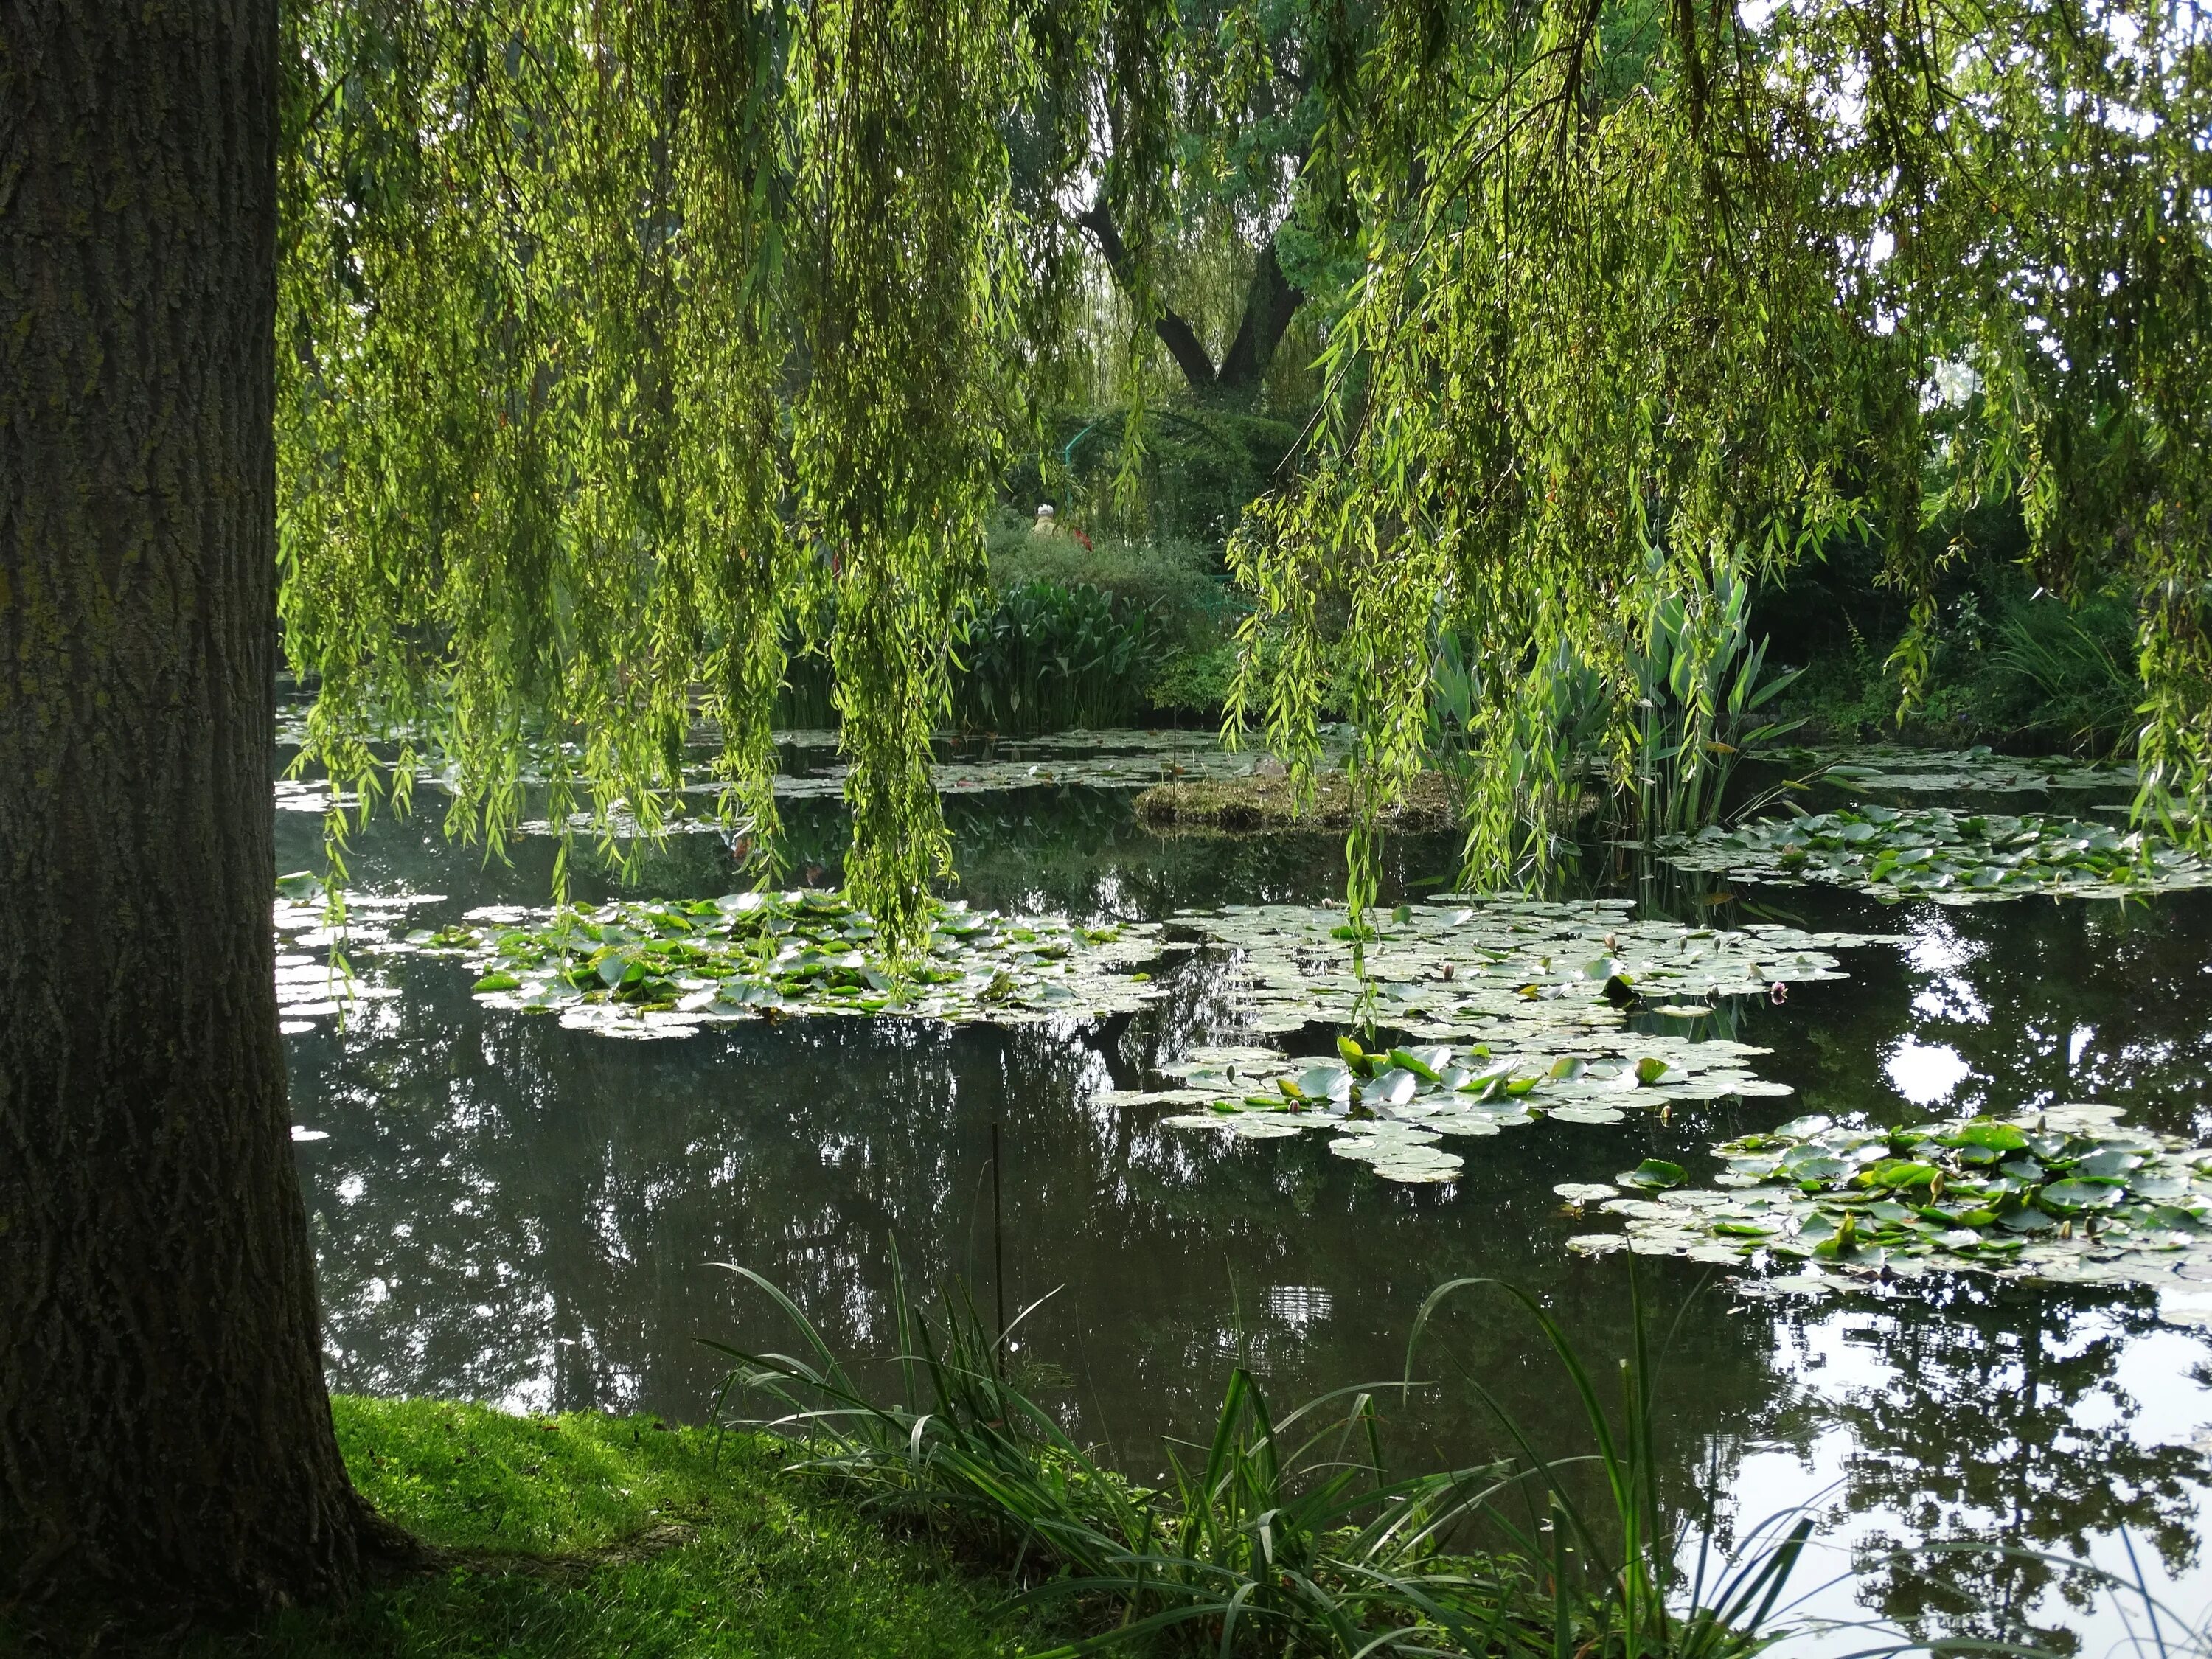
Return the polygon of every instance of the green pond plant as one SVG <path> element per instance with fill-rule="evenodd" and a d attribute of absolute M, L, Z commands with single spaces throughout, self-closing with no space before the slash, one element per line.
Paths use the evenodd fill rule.
<path fill-rule="evenodd" d="M 1086 927 L 1060 917 L 1025 917 L 971 910 L 961 901 L 933 901 L 927 948 L 902 957 L 889 952 L 875 918 L 836 892 L 752 890 L 685 904 L 635 902 L 559 908 L 533 926 L 501 926 L 497 919 L 401 936 L 398 945 L 464 956 L 480 974 L 472 988 L 486 1005 L 525 1012 L 556 1012 L 571 1027 L 616 1036 L 685 1036 L 710 1024 L 810 1014 L 903 1015 L 958 1023 L 985 1019 L 1003 1024 L 1131 1011 L 1149 999 L 1149 977 L 1132 969 L 1158 956 L 1158 929 L 1142 925 Z"/>
<path fill-rule="evenodd" d="M 1839 749 L 1782 748 L 1769 756 L 1783 766 L 1817 769 L 1826 781 L 1859 793 L 1874 791 L 1913 793 L 2045 793 L 2055 791 L 2122 793 L 2135 787 L 2137 775 L 2130 766 L 2084 761 L 2069 756 L 2020 756 L 2000 754 L 1984 744 L 1964 750 L 1931 749 L 1877 742 Z"/>
<path fill-rule="evenodd" d="M 801 1339 L 798 1355 L 747 1352 L 709 1341 L 733 1364 L 715 1405 L 763 1395 L 775 1415 L 729 1420 L 788 1437 L 794 1474 L 831 1484 L 879 1513 L 929 1528 L 1008 1571 L 1026 1607 L 1054 1611 L 1084 1633 L 1041 1659 L 1115 1650 L 1235 1656 L 1493 1656 L 1502 1659 L 1727 1659 L 1756 1653 L 1785 1634 L 1776 1612 L 1812 1527 L 1800 1516 L 1751 1528 L 1740 1560 L 1716 1571 L 1709 1514 L 1691 1571 L 1681 1570 L 1690 1521 L 1662 1507 L 1644 1312 L 1637 1302 L 1620 1401 L 1607 1404 L 1571 1343 L 1537 1304 L 1520 1292 L 1585 1411 L 1594 1450 L 1571 1458 L 1544 1455 L 1507 1421 L 1514 1457 L 1411 1475 L 1393 1472 L 1384 1449 L 1389 1411 L 1429 1390 L 1413 1377 L 1414 1348 L 1443 1304 L 1478 1283 L 1455 1280 L 1431 1295 L 1415 1322 L 1404 1380 L 1335 1390 L 1278 1415 L 1249 1370 L 1233 1368 L 1205 1442 L 1163 1444 L 1168 1474 L 1156 1487 L 1133 1482 L 1068 1433 L 1057 1415 L 1011 1378 L 1013 1335 L 1042 1301 L 994 1331 L 957 1283 L 941 1287 L 935 1315 L 911 1297 L 893 1251 L 898 1400 L 890 1403 L 862 1387 L 792 1297 L 751 1268 L 723 1266 L 774 1300 Z M 1594 1461 L 1610 1507 L 1601 1515 L 1583 1508 L 1572 1476 Z M 1540 1528 L 1516 1519 L 1524 1510 L 1547 1517 Z"/>
<path fill-rule="evenodd" d="M 2030 1110 L 2007 1120 L 1984 1116 L 1881 1128 L 1841 1126 L 1823 1116 L 1805 1117 L 1715 1146 L 1723 1170 L 1713 1188 L 1693 1188 L 1680 1166 L 1653 1160 L 1608 1183 L 1583 1183 L 1559 1190 L 1570 1204 L 1623 1217 L 1626 1232 L 1584 1234 L 1569 1242 L 1579 1252 L 1674 1255 L 1748 1270 L 1784 1268 L 1767 1285 L 1816 1291 L 1863 1279 L 1918 1279 L 1942 1270 L 2073 1284 L 2177 1285 L 2212 1266 L 2212 1149 L 2129 1127 L 2112 1106 L 2079 1103 Z"/>
<path fill-rule="evenodd" d="M 2212 863 L 2148 829 L 2123 831 L 2109 825 L 2057 817 L 1863 805 L 1826 813 L 1744 823 L 1729 831 L 1715 826 L 1662 842 L 1662 855 L 1682 868 L 1748 878 L 1861 888 L 1887 902 L 1911 896 L 1954 904 L 2037 894 L 2088 897 L 2124 897 L 2212 884 Z"/>
<path fill-rule="evenodd" d="M 1499 1054 L 1488 1044 L 1396 1046 L 1370 1054 L 1351 1036 L 1339 1036 L 1335 1056 L 1304 1062 L 1257 1048 L 1208 1048 L 1163 1069 L 1180 1087 L 1117 1095 L 1122 1102 L 1201 1100 L 1207 1109 L 1164 1118 L 1169 1128 L 1215 1132 L 1251 1140 L 1325 1132 L 1335 1156 L 1370 1165 L 1380 1178 L 1405 1184 L 1449 1182 L 1462 1174 L 1464 1157 L 1441 1148 L 1439 1139 L 1487 1138 L 1509 1128 L 1546 1121 L 1590 1125 L 1620 1123 L 1633 1111 L 1661 1111 L 1674 1100 L 1787 1095 L 1789 1085 L 1758 1079 L 1741 1062 L 1766 1050 L 1719 1039 L 1695 1041 L 1625 1031 L 1612 1039 L 1584 1040 L 1577 1052 L 1553 1053 L 1555 1042 Z"/>

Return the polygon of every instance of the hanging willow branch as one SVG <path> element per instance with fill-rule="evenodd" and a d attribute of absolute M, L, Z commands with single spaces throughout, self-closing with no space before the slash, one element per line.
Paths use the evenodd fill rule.
<path fill-rule="evenodd" d="M 617 833 L 659 828 L 694 729 L 718 732 L 726 811 L 764 839 L 774 831 L 769 724 L 788 639 L 830 623 L 855 836 L 848 878 L 896 944 L 919 936 L 928 879 L 947 865 L 927 744 L 947 709 L 951 636 L 982 575 L 981 521 L 1018 406 L 1025 343 L 1054 333 L 1067 253 L 1012 211 L 1005 133 L 1016 122 L 1041 140 L 1048 193 L 1086 164 L 1094 121 L 1163 143 L 1139 89 L 1158 84 L 1170 40 L 1129 33 L 1109 8 L 1028 8 L 1003 0 L 650 0 L 619 7 L 548 0 L 349 0 L 291 13 L 282 289 L 283 618 L 289 659 L 320 678 L 307 751 L 365 799 L 434 756 L 455 782 L 449 828 L 499 846 L 540 779 L 556 825 L 580 813 L 611 850 Z M 380 737 L 400 745 L 397 768 L 377 764 Z"/>
<path fill-rule="evenodd" d="M 1158 0 L 302 0 L 288 20 L 280 442 L 286 653 L 321 682 L 308 746 L 343 784 L 374 787 L 376 737 L 453 767 L 453 828 L 500 843 L 538 768 L 556 823 L 579 812 L 603 837 L 661 823 L 690 732 L 717 731 L 727 811 L 773 830 L 769 722 L 788 637 L 827 626 L 849 758 L 853 883 L 894 940 L 915 939 L 947 843 L 926 769 L 963 615 L 981 574 L 979 519 L 1076 283 L 1060 222 L 1103 200 L 1124 246 L 1140 331 L 1151 314 L 1146 262 L 1176 180 L 1178 113 L 1236 106 L 1249 51 L 1178 45 L 1188 9 Z M 2141 601 L 2145 806 L 2201 837 L 2212 764 L 2212 494 L 2204 433 L 2212 74 L 2199 10 L 2132 0 L 2088 9 L 2033 0 L 1803 0 L 1751 24 L 1718 0 L 1312 0 L 1310 84 L 1329 112 L 1306 158 L 1362 272 L 1332 317 L 1327 403 L 1295 477 L 1250 515 L 1231 558 L 1260 603 L 1232 714 L 1262 714 L 1277 744 L 1310 762 L 1323 687 L 1352 687 L 1358 726 L 1353 897 L 1364 901 L 1379 813 L 1418 763 L 1439 631 L 1469 642 L 1494 763 L 1469 822 L 1469 873 L 1499 879 L 1532 851 L 1514 735 L 1564 645 L 1627 687 L 1623 645 L 1656 599 L 1781 571 L 1847 534 L 1876 540 L 1919 619 L 1897 654 L 1909 696 L 1924 675 L 1933 581 L 1967 507 L 2017 498 L 2047 585 L 2127 584 Z M 1189 83 L 1225 64 L 1218 97 Z"/>
<path fill-rule="evenodd" d="M 1890 579 L 1920 598 L 1915 629 L 1899 651 L 1909 697 L 1922 679 L 1944 522 L 1975 501 L 2017 493 L 2045 580 L 2078 586 L 2118 576 L 2143 594 L 2145 810 L 2201 805 L 2212 755 L 2204 416 L 2207 222 L 2207 22 L 2197 11 L 2140 1 L 2089 12 L 2041 4 L 1799 3 L 1753 29 L 1729 5 L 1400 2 L 1363 72 L 1358 107 L 1392 112 L 1329 135 L 1363 185 L 1366 270 L 1330 342 L 1331 417 L 1316 427 L 1303 477 L 1249 515 L 1231 560 L 1259 599 L 1231 714 L 1263 714 L 1274 742 L 1310 759 L 1327 663 L 1355 700 L 1354 902 L 1365 897 L 1375 820 L 1419 763 L 1430 662 L 1440 629 L 1473 640 L 1488 704 L 1489 781 L 1469 823 L 1468 879 L 1504 880 L 1534 849 L 1508 744 L 1563 641 L 1626 685 L 1623 645 L 1658 594 L 1705 592 L 1717 572 L 1774 574 L 1847 533 L 1879 541 Z M 1955 410 L 1933 394 L 1939 366 L 1979 376 L 1980 392 Z"/>

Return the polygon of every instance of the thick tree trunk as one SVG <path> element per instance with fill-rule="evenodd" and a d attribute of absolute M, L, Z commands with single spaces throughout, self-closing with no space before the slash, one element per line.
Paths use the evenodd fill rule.
<path fill-rule="evenodd" d="M 276 0 L 0 0 L 0 1597 L 99 1596 L 158 1604 L 246 1607 L 345 1592 L 370 1528 L 336 1449 L 323 1376 L 310 1251 L 291 1149 L 272 980 L 273 382 Z"/>
<path fill-rule="evenodd" d="M 1240 327 L 1217 374 L 1215 386 L 1223 392 L 1243 392 L 1256 386 L 1272 363 L 1276 349 L 1305 295 L 1286 279 L 1281 267 L 1273 236 L 1258 252 Z"/>
<path fill-rule="evenodd" d="M 1178 313 L 1164 306 L 1153 322 L 1155 332 L 1182 372 L 1194 397 L 1202 400 L 1218 394 L 1241 396 L 1253 390 L 1265 374 L 1293 315 L 1307 296 L 1285 277 L 1272 234 L 1258 252 L 1238 331 L 1218 368 L 1193 325 Z M 1118 285 L 1128 293 L 1132 274 L 1128 252 L 1103 198 L 1077 217 L 1077 223 L 1090 231 Z"/>

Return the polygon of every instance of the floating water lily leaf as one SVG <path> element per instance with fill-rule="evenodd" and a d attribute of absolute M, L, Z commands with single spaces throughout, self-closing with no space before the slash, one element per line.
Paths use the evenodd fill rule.
<path fill-rule="evenodd" d="M 1636 1169 L 1616 1177 L 1624 1185 L 1655 1190 L 1680 1186 L 1686 1178 L 1686 1173 L 1680 1165 L 1662 1159 L 1645 1158 Z"/>
<path fill-rule="evenodd" d="M 1918 1279 L 1932 1267 L 2084 1283 L 2173 1284 L 2177 1274 L 2212 1278 L 2212 1179 L 2201 1173 L 2208 1150 L 2121 1126 L 2115 1108 L 2069 1103 L 2002 1122 L 1973 1119 L 1886 1130 L 1840 1128 L 1816 1117 L 1716 1146 L 1728 1170 L 1723 1190 L 1669 1189 L 1663 1202 L 1614 1199 L 1604 1207 L 1626 1218 L 1627 1249 L 1711 1260 L 1720 1248 L 1745 1253 L 1748 1266 L 1817 1257 L 1845 1275 Z M 2039 1156 L 1993 1169 L 1984 1159 L 2016 1139 Z M 1630 1175 L 1622 1183 L 1652 1187 Z"/>
<path fill-rule="evenodd" d="M 1579 1206 L 1607 1200 L 1618 1196 L 1618 1189 L 1611 1185 L 1597 1182 L 1562 1182 L 1555 1185 L 1552 1190 L 1571 1205 Z"/>
<path fill-rule="evenodd" d="M 2116 1182 L 2099 1182 L 2069 1179 L 2058 1182 L 2042 1188 L 2038 1196 L 2039 1203 L 2059 1209 L 2105 1209 L 2118 1206 L 2127 1194 L 2125 1187 Z"/>
<path fill-rule="evenodd" d="M 1727 831 L 1716 827 L 1660 841 L 1662 855 L 1682 868 L 1768 879 L 1863 888 L 1883 898 L 1925 897 L 1944 903 L 1962 903 L 2036 893 L 2079 896 L 2114 896 L 2212 884 L 2212 865 L 2148 830 L 2124 834 L 2108 825 L 2039 816 L 1963 813 L 1942 807 L 1912 811 L 1862 807 L 1786 820 L 1759 820 Z"/>
<path fill-rule="evenodd" d="M 1553 1121 L 1588 1126 L 1610 1125 L 1626 1121 L 1626 1114 L 1616 1108 L 1601 1103 L 1584 1103 L 1552 1108 L 1547 1115 Z"/>

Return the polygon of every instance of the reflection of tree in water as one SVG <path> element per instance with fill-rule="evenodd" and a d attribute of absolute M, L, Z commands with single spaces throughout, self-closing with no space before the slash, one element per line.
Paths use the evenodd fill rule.
<path fill-rule="evenodd" d="M 408 990 L 382 1028 L 296 1045 L 295 1085 L 303 1119 L 333 1135 L 305 1152 L 337 1386 L 392 1393 L 462 1394 L 541 1406 L 633 1405 L 696 1415 L 720 1370 L 694 1335 L 783 1347 L 789 1339 L 764 1299 L 707 1266 L 743 1261 L 788 1288 L 836 1343 L 881 1356 L 891 1323 L 887 1238 L 895 1233 L 915 1281 L 963 1273 L 988 1306 L 991 1248 L 986 1168 L 993 1120 L 1001 1123 L 1009 1300 L 1066 1287 L 1041 1314 L 1027 1349 L 1084 1380 L 1061 1401 L 1080 1433 L 1138 1445 L 1209 1422 L 1239 1337 L 1277 1399 L 1290 1402 L 1344 1383 L 1396 1376 L 1413 1310 L 1442 1278 L 1488 1273 L 1540 1289 L 1605 1358 L 1626 1324 L 1621 1268 L 1567 1258 L 1561 1241 L 1587 1224 L 1561 1214 L 1551 1183 L 1684 1151 L 1698 1131 L 1658 1125 L 1483 1142 L 1454 1191 L 1390 1187 L 1312 1141 L 1240 1143 L 1158 1127 L 1158 1114 L 1105 1107 L 1096 1091 L 1164 1041 L 1146 1022 L 1179 1024 L 1178 1042 L 1206 1026 L 1214 996 L 1201 963 L 1177 975 L 1166 1008 L 1102 1030 L 998 1031 L 840 1020 L 766 1022 L 671 1042 L 621 1043 L 477 1007 L 434 961 L 403 964 Z M 1580 1446 L 1581 1427 L 1528 1330 L 1492 1306 L 1455 1312 L 1438 1335 L 1524 1416 L 1540 1444 Z M 1711 1297 L 1680 1376 L 1686 1436 L 1750 1419 L 1771 1388 L 1765 1324 L 1726 1318 Z M 1463 1389 L 1398 1415 L 1427 1455 L 1458 1456 L 1497 1437 Z M 1653 1278 L 1692 1282 L 1668 1263 Z"/>
<path fill-rule="evenodd" d="M 2212 1063 L 2212 1023 L 2204 1018 L 2208 939 L 2212 939 L 2212 894 L 2182 892 L 2145 904 L 2037 899 L 1915 914 L 1927 975 L 1913 1002 L 1915 1035 L 1953 1047 L 1974 1071 L 1952 1097 L 1956 1107 L 2009 1114 L 2036 1104 L 2095 1098 L 2121 1105 L 2144 1125 L 2198 1139 L 2212 1135 L 2212 1112 L 2201 1085 Z"/>
<path fill-rule="evenodd" d="M 2177 1572 L 2195 1562 L 2195 1502 L 2205 1462 L 2191 1447 L 2142 1444 L 2133 1432 L 2140 1407 L 2118 1376 L 2123 1349 L 2157 1324 L 2149 1296 L 1995 1286 L 1960 1279 L 1917 1292 L 1910 1310 L 1852 1320 L 1845 1340 L 1875 1346 L 1886 1370 L 1878 1382 L 1851 1390 L 1832 1411 L 1854 1441 L 1838 1512 L 1898 1516 L 1903 1528 L 1877 1534 L 1857 1556 L 1863 1601 L 1922 1639 L 1939 1634 L 2072 1652 L 2078 1638 L 2063 1628 L 2035 1623 L 2038 1600 L 2053 1590 L 2077 1609 L 2095 1599 L 2089 1578 L 2031 1556 L 2035 1551 L 2086 1559 L 2093 1540 L 2126 1529 Z M 1928 1551 L 1927 1543 L 1984 1543 L 1990 1550 Z"/>

